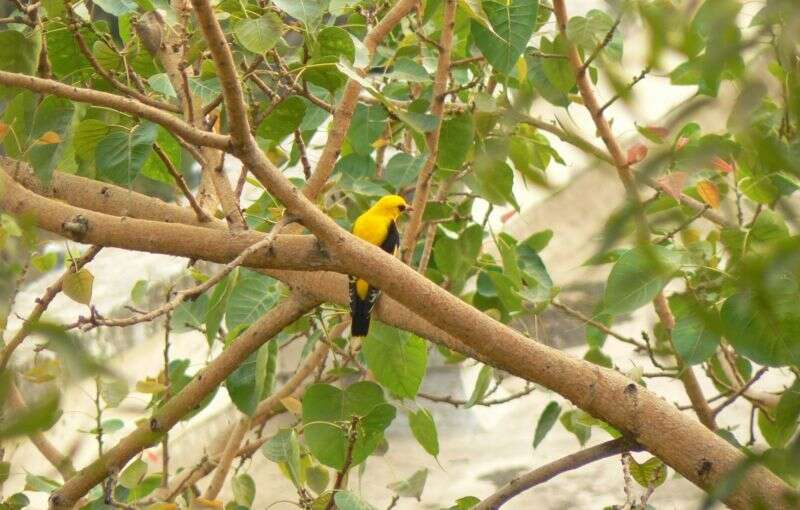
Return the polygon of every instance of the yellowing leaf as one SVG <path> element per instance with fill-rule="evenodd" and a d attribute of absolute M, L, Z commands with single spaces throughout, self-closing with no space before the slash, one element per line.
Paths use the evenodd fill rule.
<path fill-rule="evenodd" d="M 718 156 L 715 156 L 712 161 L 714 168 L 723 173 L 730 173 L 734 171 L 734 166 L 730 163 L 726 161 Z"/>
<path fill-rule="evenodd" d="M 38 142 L 42 144 L 57 144 L 62 142 L 61 138 L 59 134 L 53 131 L 47 131 L 40 136 Z"/>
<path fill-rule="evenodd" d="M 3 139 L 10 129 L 9 125 L 1 121 L 0 122 L 0 140 Z"/>
<path fill-rule="evenodd" d="M 156 378 L 148 377 L 143 380 L 137 381 L 136 386 L 136 391 L 141 393 L 154 394 L 158 394 L 164 392 L 167 388 L 164 384 L 160 383 Z"/>
<path fill-rule="evenodd" d="M 177 504 L 169 502 L 157 502 L 159 503 L 154 503 L 148 506 L 147 506 L 145 510 L 179 510 Z"/>
<path fill-rule="evenodd" d="M 190 508 L 192 510 L 223 510 L 224 506 L 223 502 L 219 500 L 210 500 L 202 497 L 198 497 L 192 501 Z"/>
<path fill-rule="evenodd" d="M 705 180 L 697 183 L 696 187 L 699 195 L 706 204 L 713 208 L 718 208 L 720 204 L 720 196 L 717 188 L 712 182 Z"/>
<path fill-rule="evenodd" d="M 291 396 L 280 399 L 282 405 L 289 411 L 297 416 L 302 416 L 302 403 L 297 399 Z"/>
<path fill-rule="evenodd" d="M 46 359 L 38 362 L 21 375 L 26 379 L 34 383 L 41 383 L 50 381 L 56 379 L 60 372 L 60 362 L 55 359 Z"/>
<path fill-rule="evenodd" d="M 73 273 L 69 273 L 64 277 L 63 286 L 63 292 L 69 297 L 76 302 L 89 305 L 91 301 L 94 276 L 85 268 Z"/>

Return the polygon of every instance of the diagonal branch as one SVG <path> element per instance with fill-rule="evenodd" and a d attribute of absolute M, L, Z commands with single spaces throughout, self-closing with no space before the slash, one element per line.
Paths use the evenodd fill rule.
<path fill-rule="evenodd" d="M 641 450 L 640 446 L 633 441 L 624 437 L 620 437 L 566 456 L 515 478 L 477 505 L 473 510 L 494 510 L 498 509 L 512 498 L 565 472 L 577 469 L 595 461 L 600 460 L 620 454 L 624 452 Z"/>
<path fill-rule="evenodd" d="M 120 469 L 141 451 L 157 443 L 162 435 L 170 430 L 179 420 L 193 409 L 250 355 L 286 327 L 319 304 L 298 292 L 293 294 L 262 316 L 244 332 L 225 350 L 202 370 L 180 391 L 155 412 L 148 422 L 142 424 L 99 458 L 83 469 L 50 496 L 50 508 L 56 510 L 71 509 L 77 501 L 112 472 Z"/>

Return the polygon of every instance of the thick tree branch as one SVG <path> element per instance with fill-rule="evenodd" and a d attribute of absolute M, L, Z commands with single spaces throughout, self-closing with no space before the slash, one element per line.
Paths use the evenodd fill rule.
<path fill-rule="evenodd" d="M 11 87 L 18 87 L 44 94 L 50 94 L 83 103 L 111 108 L 118 111 L 146 119 L 161 125 L 176 135 L 194 144 L 225 150 L 229 148 L 230 137 L 200 130 L 193 127 L 182 120 L 161 109 L 146 105 L 136 100 L 100 91 L 67 85 L 54 80 L 44 79 L 22 74 L 0 71 L 0 85 Z"/>
<path fill-rule="evenodd" d="M 50 496 L 50 508 L 57 510 L 71 509 L 76 502 L 111 473 L 119 470 L 138 453 L 144 449 L 152 446 L 184 416 L 193 409 L 251 354 L 290 324 L 319 304 L 300 293 L 294 293 L 260 318 L 244 332 L 225 350 L 199 373 L 179 392 L 154 413 L 150 420 L 125 437 L 103 455 L 70 479 Z"/>
<path fill-rule="evenodd" d="M 629 451 L 634 451 L 642 449 L 636 443 L 624 437 L 620 437 L 564 457 L 515 478 L 476 506 L 473 510 L 497 510 L 504 504 L 514 497 L 565 472 L 580 468 L 592 462 L 610 457 Z"/>
<path fill-rule="evenodd" d="M 297 217 L 318 236 L 328 252 L 337 259 L 346 261 L 344 271 L 367 279 L 383 290 L 386 296 L 376 307 L 377 318 L 444 343 L 458 351 L 488 362 L 513 374 L 558 392 L 586 411 L 628 434 L 687 478 L 701 487 L 710 489 L 744 459 L 737 449 L 696 421 L 684 415 L 659 396 L 633 383 L 623 375 L 575 358 L 532 340 L 486 316 L 458 298 L 451 295 L 380 249 L 364 243 L 341 229 L 292 187 L 279 171 L 263 160 L 262 154 L 246 150 L 239 155 L 255 169 L 254 174 L 270 183 L 270 190 Z M 758 500 L 775 501 L 775 508 L 785 507 L 782 498 L 789 489 L 774 475 L 763 467 L 753 467 L 744 477 L 740 485 L 725 499 L 733 508 L 746 508 Z M 320 293 L 327 292 L 345 302 L 347 285 L 345 276 L 316 273 L 309 279 L 309 274 L 290 271 L 269 271 L 287 283 L 297 279 Z M 196 246 L 197 251 L 219 251 L 217 246 L 212 247 Z M 403 306 L 394 305 L 388 296 L 399 299 Z M 229 261 L 237 253 L 228 254 Z M 203 228 L 186 233 L 191 235 Z"/>

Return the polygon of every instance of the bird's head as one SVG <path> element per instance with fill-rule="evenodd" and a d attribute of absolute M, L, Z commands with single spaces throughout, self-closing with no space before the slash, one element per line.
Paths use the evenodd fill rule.
<path fill-rule="evenodd" d="M 379 199 L 372 207 L 373 210 L 378 213 L 392 218 L 393 219 L 397 219 L 399 215 L 406 211 L 412 210 L 403 197 L 398 195 L 387 195 Z"/>

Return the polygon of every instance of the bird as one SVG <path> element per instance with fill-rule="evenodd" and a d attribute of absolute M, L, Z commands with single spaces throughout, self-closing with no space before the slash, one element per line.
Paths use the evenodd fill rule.
<path fill-rule="evenodd" d="M 388 253 L 394 254 L 399 244 L 400 237 L 396 221 L 403 212 L 410 211 L 410 207 L 402 196 L 396 195 L 387 195 L 382 197 L 371 207 L 357 218 L 353 226 L 352 233 L 356 236 L 372 244 L 380 247 Z M 351 320 L 351 336 L 362 337 L 367 335 L 369 331 L 371 312 L 380 294 L 380 290 L 372 286 L 365 280 L 350 275 L 349 282 Z"/>

